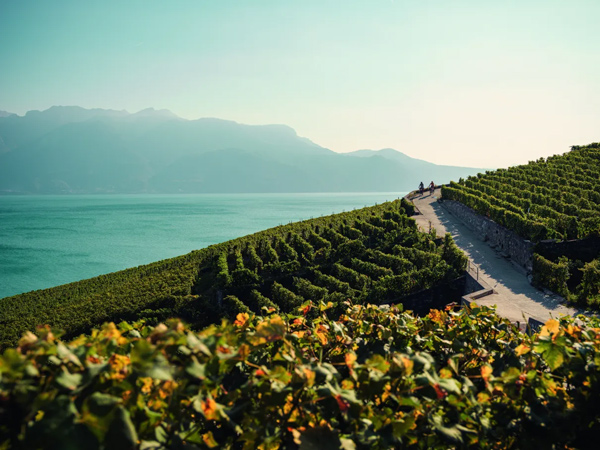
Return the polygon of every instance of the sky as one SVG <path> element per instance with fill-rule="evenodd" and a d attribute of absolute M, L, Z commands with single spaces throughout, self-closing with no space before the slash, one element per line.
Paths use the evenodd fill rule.
<path fill-rule="evenodd" d="M 489 168 L 504 167 L 567 151 L 570 146 L 600 141 L 600 1 L 384 0 L 186 0 L 162 1 L 0 0 L 0 109 L 19 114 L 61 105 L 136 111 L 150 107 L 165 108 L 184 118 L 216 117 L 248 124 L 283 123 L 320 145 L 341 153 L 362 149 L 394 148 L 411 156 L 437 163 Z"/>

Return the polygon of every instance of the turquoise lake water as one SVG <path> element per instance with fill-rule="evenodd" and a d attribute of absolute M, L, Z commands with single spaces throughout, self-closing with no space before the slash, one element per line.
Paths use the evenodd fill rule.
<path fill-rule="evenodd" d="M 259 194 L 138 195 L 36 196 L 0 196 L 0 298 L 24 292 L 51 287 L 187 253 L 193 250 L 282 224 L 372 205 L 401 197 L 407 193 Z"/>

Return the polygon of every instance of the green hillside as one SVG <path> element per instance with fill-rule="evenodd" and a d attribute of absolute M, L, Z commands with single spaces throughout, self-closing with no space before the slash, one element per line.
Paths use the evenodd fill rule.
<path fill-rule="evenodd" d="M 527 239 L 536 242 L 543 239 L 575 239 L 600 235 L 600 142 L 585 146 L 573 146 L 571 151 L 564 154 L 540 159 L 529 164 L 491 171 L 468 178 L 457 183 L 453 182 L 443 188 L 443 198 L 453 200 L 457 200 Z"/>
<path fill-rule="evenodd" d="M 0 346 L 14 345 L 24 332 L 44 323 L 62 329 L 70 336 L 85 332 L 107 321 L 136 320 L 144 318 L 153 323 L 172 317 L 179 317 L 198 328 L 219 321 L 224 315 L 233 319 L 238 312 L 251 311 L 259 314 L 265 306 L 288 312 L 308 299 L 338 302 L 350 297 L 356 302 L 378 303 L 399 300 L 403 296 L 455 278 L 464 271 L 466 259 L 450 238 L 442 239 L 418 231 L 415 222 L 406 214 L 413 214 L 412 205 L 403 199 L 372 207 L 281 226 L 203 249 L 183 256 L 74 283 L 6 298 L 0 300 Z"/>
<path fill-rule="evenodd" d="M 408 295 L 449 282 L 465 271 L 466 258 L 447 234 L 443 239 L 417 230 L 412 205 L 403 199 L 359 210 L 281 226 L 203 249 L 180 257 L 91 279 L 0 300 L 2 344 L 6 348 L 0 357 L 0 448 L 42 449 L 256 449 L 507 448 L 588 448 L 600 431 L 600 322 L 594 318 L 549 320 L 538 334 L 527 335 L 486 308 L 431 310 L 424 318 L 381 303 L 399 303 Z"/>
<path fill-rule="evenodd" d="M 534 243 L 549 239 L 560 241 L 582 240 L 583 244 L 568 251 L 565 245 L 563 254 L 558 250 L 548 255 L 541 244 L 536 245 L 533 261 L 533 280 L 537 285 L 546 287 L 583 306 L 600 309 L 600 180 L 600 142 L 584 146 L 573 146 L 571 151 L 564 154 L 540 159 L 525 165 L 492 171 L 452 183 L 442 189 L 444 199 L 456 200 Z"/>

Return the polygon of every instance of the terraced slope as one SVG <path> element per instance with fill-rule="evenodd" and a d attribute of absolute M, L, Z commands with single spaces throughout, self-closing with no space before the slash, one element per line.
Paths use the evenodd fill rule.
<path fill-rule="evenodd" d="M 455 182 L 443 188 L 443 198 L 459 201 L 522 236 L 535 242 L 544 239 L 554 238 L 561 239 L 575 239 L 600 235 L 600 142 L 585 146 L 573 146 L 570 152 L 560 155 L 543 158 L 525 165 L 496 170 Z"/>
<path fill-rule="evenodd" d="M 414 220 L 407 216 L 413 213 L 413 206 L 404 199 L 358 210 L 281 226 L 220 244 L 179 257 L 75 283 L 7 298 L 0 300 L 0 346 L 15 344 L 25 330 L 33 330 L 37 325 L 45 324 L 64 329 L 69 336 L 84 332 L 107 321 L 147 319 L 153 323 L 172 317 L 179 317 L 198 327 L 218 321 L 224 316 L 234 317 L 237 313 L 247 311 L 262 312 L 263 307 L 278 309 L 287 312 L 307 300 L 337 301 L 352 298 L 354 302 L 380 303 L 399 299 L 406 295 L 457 277 L 465 269 L 466 259 L 449 236 L 439 240 L 432 235 L 419 232 Z"/>
<path fill-rule="evenodd" d="M 586 307 L 600 308 L 600 177 L 600 142 L 585 146 L 573 146 L 570 152 L 514 167 L 488 172 L 442 187 L 443 198 L 458 201 L 523 237 L 537 243 L 545 239 L 564 240 L 586 240 L 578 245 L 559 245 L 550 253 L 545 245 L 537 244 L 533 260 L 533 271 L 534 283 L 548 288 L 568 299 Z"/>

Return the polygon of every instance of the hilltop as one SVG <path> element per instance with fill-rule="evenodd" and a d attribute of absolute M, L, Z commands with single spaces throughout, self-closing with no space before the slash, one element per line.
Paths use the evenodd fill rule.
<path fill-rule="evenodd" d="M 413 190 L 420 181 L 435 180 L 437 184 L 477 173 L 481 169 L 438 165 L 409 157 L 393 149 L 344 154 L 336 153 L 297 135 L 293 129 L 284 125 L 251 126 L 214 118 L 185 120 L 166 110 L 146 109 L 134 114 L 123 111 L 56 106 L 44 111 L 30 111 L 23 116 L 14 115 L 0 116 L 0 193 L 181 193 L 304 192 L 392 192 Z"/>

